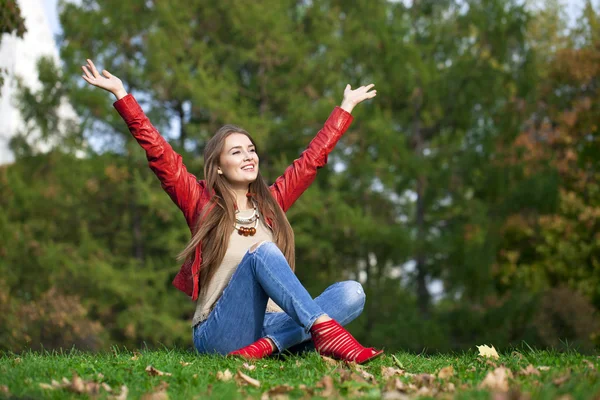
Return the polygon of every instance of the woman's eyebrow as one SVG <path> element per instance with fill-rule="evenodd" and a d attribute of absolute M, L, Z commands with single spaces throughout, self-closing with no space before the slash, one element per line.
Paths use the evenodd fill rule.
<path fill-rule="evenodd" d="M 235 149 L 241 149 L 244 147 L 240 145 L 230 148 L 229 152 L 230 151 L 231 151 Z M 253 144 L 251 144 L 247 147 L 249 148 L 253 148 L 256 146 Z"/>

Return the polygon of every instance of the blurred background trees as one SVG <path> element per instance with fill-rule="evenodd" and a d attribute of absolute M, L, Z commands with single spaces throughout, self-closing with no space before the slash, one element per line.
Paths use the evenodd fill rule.
<path fill-rule="evenodd" d="M 574 29 L 567 29 L 559 7 L 551 1 L 541 8 L 525 8 L 521 1 L 505 0 L 388 2 L 382 0 L 298 2 L 188 1 L 107 1 L 61 4 L 61 67 L 43 58 L 39 64 L 42 89 L 33 93 L 23 81 L 17 100 L 23 116 L 56 144 L 52 152 L 41 154 L 28 147 L 27 131 L 12 140 L 17 162 L 0 168 L 0 347 L 11 350 L 73 346 L 101 350 L 117 343 L 129 346 L 191 345 L 189 324 L 195 305 L 169 284 L 180 266 L 173 258 L 189 238 L 185 222 L 146 165 L 143 152 L 131 138 L 106 92 L 86 86 L 79 74 L 86 57 L 119 76 L 144 107 L 153 122 L 183 156 L 189 169 L 202 178 L 202 145 L 225 122 L 243 125 L 258 141 L 263 174 L 272 182 L 300 153 L 340 100 L 346 83 L 356 86 L 375 82 L 379 96 L 354 110 L 355 120 L 315 182 L 288 214 L 296 235 L 298 275 L 313 295 L 339 279 L 361 280 L 369 297 L 364 314 L 350 327 L 362 341 L 391 349 L 442 351 L 470 348 L 475 344 L 559 346 L 566 342 L 588 350 L 598 343 L 600 296 L 600 200 L 597 121 L 600 35 L 597 12 L 589 2 Z M 76 121 L 58 121 L 56 111 L 62 99 L 70 102 L 80 118 Z"/>

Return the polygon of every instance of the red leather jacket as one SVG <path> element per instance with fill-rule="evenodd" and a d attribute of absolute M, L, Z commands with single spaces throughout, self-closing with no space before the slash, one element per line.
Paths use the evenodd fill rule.
<path fill-rule="evenodd" d="M 115 102 L 114 106 L 126 123 L 131 133 L 145 151 L 150 167 L 159 179 L 163 188 L 182 211 L 191 231 L 200 212 L 210 199 L 210 192 L 204 180 L 199 180 L 192 174 L 188 172 L 179 154 L 175 152 L 169 144 L 152 125 L 133 96 L 130 94 Z M 293 162 L 269 189 L 285 213 L 315 179 L 318 168 L 326 165 L 328 155 L 354 119 L 352 115 L 337 106 L 332 112 L 325 124 L 300 157 Z M 196 249 L 195 257 L 186 261 L 173 281 L 173 285 L 196 301 L 199 292 L 198 275 L 202 261 L 202 252 L 200 244 Z"/>

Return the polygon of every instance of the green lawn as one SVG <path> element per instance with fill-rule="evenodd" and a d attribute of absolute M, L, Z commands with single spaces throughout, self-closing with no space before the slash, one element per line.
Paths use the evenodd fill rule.
<path fill-rule="evenodd" d="M 76 351 L 61 353 L 48 353 L 0 354 L 0 398 L 47 398 L 54 399 L 91 397 L 121 399 L 129 399 L 264 398 L 359 397 L 397 399 L 420 397 L 486 399 L 494 392 L 494 399 L 539 398 L 555 398 L 568 394 L 572 398 L 598 398 L 600 394 L 599 356 L 583 355 L 574 351 L 564 352 L 520 350 L 502 353 L 498 360 L 482 358 L 475 349 L 462 354 L 418 355 L 406 353 L 387 354 L 361 367 L 323 359 L 314 352 L 244 364 L 245 360 L 211 356 L 199 356 L 191 352 L 174 350 L 131 352 L 119 349 L 109 353 L 91 354 Z M 238 371 L 258 381 L 254 386 L 238 375 Z M 483 382 L 493 388 L 487 389 L 481 388 Z"/>

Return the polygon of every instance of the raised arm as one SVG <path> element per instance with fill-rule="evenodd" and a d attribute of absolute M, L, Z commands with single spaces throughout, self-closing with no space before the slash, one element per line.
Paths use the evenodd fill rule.
<path fill-rule="evenodd" d="M 322 128 L 313 139 L 301 156 L 292 163 L 270 188 L 271 192 L 278 202 L 285 213 L 291 206 L 312 183 L 316 176 L 318 169 L 326 165 L 328 156 L 350 125 L 353 119 L 351 112 L 356 105 L 365 100 L 376 96 L 376 90 L 369 91 L 375 86 L 371 84 L 367 86 L 362 86 L 355 90 L 351 90 L 350 84 L 346 86 L 341 106 L 334 109 Z"/>
<path fill-rule="evenodd" d="M 144 150 L 150 167 L 159 179 L 163 188 L 182 211 L 190 227 L 192 227 L 196 216 L 196 207 L 204 188 L 194 175 L 188 172 L 182 161 L 182 157 L 176 152 L 151 123 L 133 96 L 127 94 L 120 79 L 104 70 L 101 76 L 91 60 L 87 60 L 87 66 L 81 66 L 84 72 L 83 79 L 90 84 L 111 92 L 117 99 L 114 106 L 126 123 L 132 135 Z"/>

